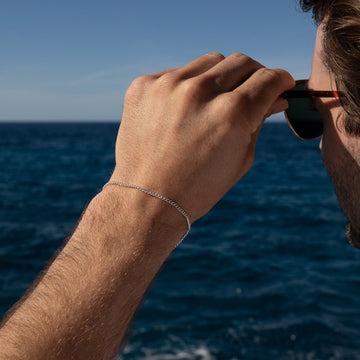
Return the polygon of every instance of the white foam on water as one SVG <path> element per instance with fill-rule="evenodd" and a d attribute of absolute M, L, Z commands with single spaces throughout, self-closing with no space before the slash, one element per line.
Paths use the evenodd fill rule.
<path fill-rule="evenodd" d="M 203 346 L 199 346 L 198 348 L 180 349 L 167 350 L 163 349 L 158 350 L 152 349 L 141 349 L 144 355 L 136 358 L 136 360 L 197 360 L 215 360 L 215 357 L 211 355 L 210 351 L 207 347 Z M 123 360 L 123 357 L 121 355 L 117 355 L 113 360 Z M 127 350 L 126 353 L 130 353 Z"/>

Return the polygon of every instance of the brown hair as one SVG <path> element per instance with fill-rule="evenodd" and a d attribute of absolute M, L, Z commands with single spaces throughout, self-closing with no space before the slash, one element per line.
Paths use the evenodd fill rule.
<path fill-rule="evenodd" d="M 334 76 L 338 90 L 344 92 L 345 98 L 342 102 L 343 107 L 348 116 L 344 120 L 344 127 L 346 132 L 353 135 L 360 136 L 360 0 L 300 0 L 300 5 L 304 11 L 312 11 L 314 19 L 318 23 L 327 17 L 326 24 L 324 30 L 323 55 L 325 64 Z"/>

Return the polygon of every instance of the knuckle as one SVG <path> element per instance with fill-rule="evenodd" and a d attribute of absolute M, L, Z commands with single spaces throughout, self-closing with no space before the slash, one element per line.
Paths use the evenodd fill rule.
<path fill-rule="evenodd" d="M 136 88 L 134 89 L 142 88 L 146 87 L 153 79 L 154 78 L 153 75 L 143 75 L 139 77 L 138 77 L 131 83 L 130 88 Z"/>
<path fill-rule="evenodd" d="M 162 75 L 157 81 L 160 84 L 165 86 L 169 85 L 173 85 L 177 80 L 176 72 L 175 71 L 171 71 Z"/>
<path fill-rule="evenodd" d="M 154 84 L 154 90 L 157 92 L 163 93 L 164 92 L 168 92 L 175 88 L 177 83 L 179 80 L 177 75 L 175 71 L 171 71 L 166 73 L 165 73 L 158 78 L 156 80 Z"/>
<path fill-rule="evenodd" d="M 211 52 L 205 55 L 213 57 L 219 60 L 220 61 L 225 59 L 225 56 L 222 54 L 218 52 Z"/>
<path fill-rule="evenodd" d="M 282 78 L 280 74 L 276 71 L 272 69 L 264 68 L 262 68 L 258 70 L 258 74 L 266 81 L 271 82 L 277 82 L 282 80 Z"/>
<path fill-rule="evenodd" d="M 214 88 L 213 87 L 213 79 L 211 76 L 207 76 L 204 74 L 205 75 L 195 77 L 195 78 L 188 79 L 182 82 L 180 86 L 181 90 L 182 96 L 186 97 L 190 99 L 204 99 L 205 95 L 209 93 L 210 89 Z"/>
<path fill-rule="evenodd" d="M 264 66 L 261 65 L 261 64 L 252 58 L 244 54 L 238 52 L 230 55 L 229 58 L 230 62 L 234 65 L 241 67 L 248 70 L 248 71 L 255 72 Z"/>
<path fill-rule="evenodd" d="M 180 86 L 179 89 L 181 93 L 181 95 L 185 98 L 189 98 L 191 99 L 195 97 L 199 92 L 200 85 L 198 80 L 192 79 L 188 79 L 190 80 L 183 81 Z"/>
<path fill-rule="evenodd" d="M 234 52 L 236 53 L 232 53 L 229 57 L 233 58 L 238 59 L 246 60 L 247 59 L 251 60 L 252 59 L 248 56 L 244 54 L 239 52 Z"/>
<path fill-rule="evenodd" d="M 151 75 L 143 75 L 133 80 L 126 92 L 125 97 L 127 99 L 141 95 L 144 91 L 148 84 L 152 82 L 153 80 L 153 76 Z"/>
<path fill-rule="evenodd" d="M 239 62 L 244 66 L 250 65 L 251 64 L 256 63 L 252 58 L 244 54 L 237 52 L 232 54 L 228 57 L 235 61 Z"/>

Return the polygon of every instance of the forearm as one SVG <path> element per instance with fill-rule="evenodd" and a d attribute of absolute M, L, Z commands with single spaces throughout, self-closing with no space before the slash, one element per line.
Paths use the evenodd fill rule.
<path fill-rule="evenodd" d="M 116 145 L 116 165 L 112 180 L 129 183 L 157 192 L 179 203 L 194 221 L 208 212 L 222 197 L 249 169 L 252 164 L 257 136 L 266 116 L 286 108 L 288 102 L 279 95 L 294 86 L 294 80 L 285 71 L 264 69 L 260 64 L 241 54 L 234 54 L 226 59 L 221 54 L 207 54 L 183 67 L 139 78 L 130 86 L 124 101 L 124 111 Z M 187 228 L 186 220 L 175 208 L 138 190 L 109 186 L 90 204 L 74 234 L 39 282 L 8 319 L 0 332 L 0 359 L 110 359 L 124 337 L 130 321 L 152 280 Z"/>
<path fill-rule="evenodd" d="M 73 235 L 36 287 L 5 324 L 0 333 L 0 358 L 25 359 L 72 359 L 111 359 L 125 336 L 130 322 L 152 280 L 186 228 L 186 222 L 171 206 L 134 190 L 113 186 L 107 188 L 91 202 Z"/>

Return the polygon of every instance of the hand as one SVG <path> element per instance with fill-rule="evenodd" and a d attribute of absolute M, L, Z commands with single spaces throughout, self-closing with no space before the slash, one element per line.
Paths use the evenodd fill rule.
<path fill-rule="evenodd" d="M 267 116 L 287 109 L 287 101 L 279 96 L 283 92 L 293 87 L 295 83 L 292 77 L 283 70 L 270 70 L 244 55 L 236 53 L 226 58 L 216 53 L 210 53 L 199 58 L 184 67 L 140 77 L 132 83 L 125 96 L 124 111 L 116 146 L 116 166 L 111 180 L 118 180 L 137 185 L 161 194 L 177 202 L 189 214 L 192 221 L 198 219 L 210 210 L 223 196 L 250 168 L 253 162 L 256 140 L 263 122 Z"/>

